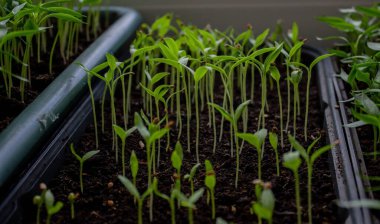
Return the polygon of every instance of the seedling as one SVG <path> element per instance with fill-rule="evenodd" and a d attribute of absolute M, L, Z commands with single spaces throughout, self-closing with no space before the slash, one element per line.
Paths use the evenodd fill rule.
<path fill-rule="evenodd" d="M 70 211 L 71 219 L 75 219 L 75 209 L 74 205 L 76 198 L 77 200 L 78 194 L 71 193 L 68 195 L 68 199 L 70 206 Z"/>
<path fill-rule="evenodd" d="M 263 144 L 265 141 L 267 135 L 267 131 L 266 129 L 262 129 L 260 130 L 254 134 L 246 133 L 238 133 L 237 136 L 243 140 L 246 141 L 256 149 L 258 156 L 258 178 L 261 179 L 261 165 Z"/>
<path fill-rule="evenodd" d="M 284 128 L 283 127 L 283 118 L 282 105 L 282 101 L 280 87 L 280 80 L 281 76 L 279 71 L 276 66 L 271 66 L 270 69 L 270 74 L 272 78 L 276 81 L 277 90 L 279 102 L 280 114 L 280 132 L 281 148 L 285 147 L 284 146 L 283 137 Z"/>
<path fill-rule="evenodd" d="M 202 188 L 198 190 L 188 198 L 181 192 L 177 191 L 176 192 L 176 196 L 180 202 L 181 204 L 181 206 L 189 208 L 188 209 L 188 220 L 189 224 L 194 224 L 193 211 L 196 207 L 195 204 L 202 196 L 204 192 L 204 188 Z"/>
<path fill-rule="evenodd" d="M 205 184 L 208 190 L 208 195 L 212 196 L 211 197 L 212 213 L 212 218 L 214 221 L 215 217 L 215 192 L 216 178 L 215 171 L 214 171 L 211 163 L 209 160 L 205 160 L 205 166 L 206 170 L 205 179 Z"/>
<path fill-rule="evenodd" d="M 130 167 L 132 175 L 133 185 L 137 186 L 136 185 L 136 179 L 139 167 L 139 164 L 138 159 L 136 155 L 134 150 L 133 149 L 130 157 Z"/>
<path fill-rule="evenodd" d="M 159 191 L 157 186 L 158 184 L 157 178 L 154 178 L 153 183 L 153 190 L 156 195 L 165 200 L 168 201 L 171 211 L 171 223 L 174 224 L 175 224 L 175 201 L 177 193 L 177 189 L 172 189 L 170 196 L 164 194 Z"/>
<path fill-rule="evenodd" d="M 174 174 L 175 182 L 175 188 L 179 191 L 181 191 L 181 170 L 183 158 L 183 152 L 182 145 L 179 143 L 181 142 L 177 142 L 175 146 L 175 149 L 172 153 L 171 158 L 172 166 L 176 169 L 176 173 Z"/>
<path fill-rule="evenodd" d="M 190 173 L 185 175 L 184 178 L 184 179 L 188 179 L 189 183 L 190 181 L 191 194 L 194 194 L 194 179 L 196 172 L 201 164 L 198 163 L 194 165 L 191 170 Z"/>
<path fill-rule="evenodd" d="M 301 215 L 302 215 L 300 195 L 300 190 L 299 181 L 300 183 L 299 177 L 298 170 L 302 162 L 299 151 L 294 151 L 292 152 L 288 152 L 283 155 L 283 166 L 289 169 L 293 172 L 295 179 L 295 193 L 297 212 L 297 223 L 300 224 L 302 223 L 302 219 Z"/>
<path fill-rule="evenodd" d="M 236 189 L 238 185 L 239 167 L 239 155 L 240 153 L 238 139 L 237 135 L 238 131 L 238 121 L 242 114 L 242 113 L 246 107 L 250 104 L 250 100 L 248 100 L 239 105 L 235 111 L 232 111 L 232 114 L 227 112 L 224 108 L 216 104 L 210 103 L 208 104 L 218 110 L 222 115 L 224 119 L 225 119 L 231 123 L 232 127 L 231 133 L 233 133 L 234 139 L 231 134 L 231 148 L 233 144 L 233 142 L 235 142 L 236 164 L 236 174 L 235 183 L 235 187 Z M 233 156 L 232 152 L 233 152 L 231 149 L 231 156 Z"/>
<path fill-rule="evenodd" d="M 295 70 L 291 72 L 290 81 L 293 85 L 293 92 L 294 90 L 293 97 L 293 133 L 295 136 L 297 127 L 296 128 L 297 122 L 297 114 L 301 113 L 300 112 L 300 108 L 299 89 L 299 83 L 301 82 L 302 78 L 302 74 L 303 74 L 302 70 L 298 69 Z"/>
<path fill-rule="evenodd" d="M 151 195 L 152 192 L 154 188 L 153 189 L 153 185 L 149 186 L 147 190 L 141 195 L 133 183 L 127 178 L 123 176 L 119 175 L 118 174 L 118 178 L 130 193 L 130 194 L 134 196 L 138 203 L 138 224 L 142 224 L 143 222 L 143 215 L 142 211 L 143 207 L 143 203 L 144 201 L 147 196 Z"/>
<path fill-rule="evenodd" d="M 80 157 L 75 151 L 73 143 L 71 143 L 70 148 L 71 152 L 78 161 L 79 161 L 80 165 L 79 172 L 79 176 L 81 192 L 83 195 L 83 188 L 84 190 L 83 183 L 83 168 L 84 162 L 91 158 L 95 155 L 100 152 L 100 150 L 96 150 L 90 151 L 84 154 L 83 157 Z"/>
<path fill-rule="evenodd" d="M 316 139 L 308 146 L 307 151 L 293 136 L 289 135 L 288 137 L 291 144 L 300 154 L 305 161 L 307 165 L 308 175 L 308 211 L 309 223 L 312 223 L 312 179 L 313 167 L 314 163 L 323 153 L 327 152 L 331 149 L 332 145 L 327 145 L 317 149 L 312 153 L 312 149 L 318 141 L 319 141 L 320 137 Z"/>
<path fill-rule="evenodd" d="M 278 139 L 277 134 L 273 133 L 274 132 L 269 132 L 269 141 L 275 153 L 276 159 L 276 172 L 278 177 L 280 174 L 279 158 L 278 147 Z"/>
<path fill-rule="evenodd" d="M 55 202 L 55 199 L 53 193 L 50 191 L 52 190 L 47 190 L 44 196 L 44 201 L 46 208 L 47 216 L 46 220 L 46 224 L 50 224 L 52 216 L 57 213 L 62 209 L 63 205 L 64 204 L 60 201 Z"/>
<path fill-rule="evenodd" d="M 113 125 L 113 128 L 117 135 L 118 135 L 122 142 L 122 153 L 121 157 L 122 161 L 122 173 L 124 177 L 125 175 L 125 155 L 126 139 L 129 135 L 133 133 L 137 128 L 135 127 L 133 127 L 125 131 L 124 129 L 117 125 Z"/>
<path fill-rule="evenodd" d="M 39 187 L 41 191 L 42 191 L 40 195 L 35 195 L 33 198 L 33 204 L 37 206 L 37 213 L 36 220 L 36 224 L 40 224 L 41 216 L 41 210 L 43 203 L 44 205 L 46 190 L 47 192 L 47 188 L 46 184 L 42 183 L 40 183 Z"/>
<path fill-rule="evenodd" d="M 255 190 L 257 201 L 252 203 L 251 211 L 252 215 L 254 212 L 258 218 L 258 224 L 262 224 L 262 219 L 266 220 L 269 224 L 273 223 L 272 219 L 275 205 L 275 198 L 273 193 L 271 189 L 271 185 L 269 181 L 265 183 L 263 181 L 259 180 L 255 180 L 254 182 L 255 186 Z"/>

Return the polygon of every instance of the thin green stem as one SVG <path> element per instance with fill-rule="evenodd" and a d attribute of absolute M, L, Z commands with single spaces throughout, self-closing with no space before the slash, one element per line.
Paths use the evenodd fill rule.
<path fill-rule="evenodd" d="M 299 184 L 300 180 L 299 181 L 299 176 L 298 172 L 294 172 L 295 180 L 296 201 L 297 213 L 297 224 L 301 224 L 302 222 L 302 212 L 301 208 L 300 193 L 300 188 Z"/>

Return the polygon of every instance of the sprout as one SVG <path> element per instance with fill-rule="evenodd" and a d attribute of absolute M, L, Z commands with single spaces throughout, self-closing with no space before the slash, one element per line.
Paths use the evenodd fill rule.
<path fill-rule="evenodd" d="M 130 157 L 130 167 L 132 175 L 133 181 L 133 183 L 136 187 L 136 179 L 139 167 L 139 164 L 138 159 L 136 155 L 134 150 L 133 149 Z"/>
<path fill-rule="evenodd" d="M 293 172 L 295 179 L 295 195 L 296 199 L 297 215 L 297 223 L 300 224 L 302 223 L 302 219 L 301 217 L 302 213 L 301 208 L 300 194 L 300 190 L 299 181 L 300 183 L 299 177 L 298 170 L 302 162 L 301 157 L 300 159 L 300 154 L 297 150 L 293 152 L 288 152 L 284 154 L 283 159 L 283 166 L 289 169 Z"/>
<path fill-rule="evenodd" d="M 97 150 L 90 151 L 84 154 L 83 157 L 80 157 L 75 151 L 73 143 L 71 143 L 70 148 L 71 152 L 78 161 L 79 161 L 80 165 L 79 175 L 80 183 L 81 193 L 83 193 L 83 165 L 85 161 L 91 158 L 95 155 L 101 151 Z"/>
<path fill-rule="evenodd" d="M 195 193 L 194 192 L 194 177 L 196 173 L 197 170 L 201 164 L 199 163 L 198 163 L 194 165 L 191 169 L 190 173 L 185 175 L 184 178 L 184 179 L 188 179 L 188 180 L 190 183 L 191 190 L 191 194 Z"/>
<path fill-rule="evenodd" d="M 278 147 L 278 138 L 276 134 L 272 132 L 270 132 L 269 135 L 269 141 L 272 147 L 275 152 L 276 160 L 276 171 L 278 177 L 280 174 L 279 160 Z"/>
<path fill-rule="evenodd" d="M 254 180 L 255 187 L 255 191 L 257 199 L 257 202 L 253 202 L 251 209 L 251 213 L 255 213 L 257 215 L 258 219 L 258 223 L 261 224 L 263 219 L 267 220 L 269 224 L 272 224 L 272 220 L 275 204 L 275 198 L 273 193 L 271 189 L 271 185 L 269 182 L 265 183 L 260 180 L 256 180 L 255 182 Z"/>
<path fill-rule="evenodd" d="M 50 191 L 52 190 L 47 190 L 44 196 L 44 201 L 46 208 L 47 215 L 46 224 L 50 224 L 52 216 L 57 213 L 62 209 L 63 205 L 64 204 L 60 201 L 57 201 L 55 204 L 55 199 L 53 193 Z"/>
<path fill-rule="evenodd" d="M 195 204 L 202 196 L 204 192 L 204 188 L 202 188 L 198 190 L 188 198 L 181 192 L 176 190 L 175 188 L 175 192 L 176 196 L 177 197 L 181 204 L 181 206 L 189 208 L 188 209 L 188 220 L 189 224 L 193 224 L 194 223 L 193 216 L 193 211 L 196 207 Z"/>
<path fill-rule="evenodd" d="M 261 168 L 262 152 L 263 144 L 267 135 L 267 131 L 266 129 L 262 129 L 260 130 L 254 134 L 246 133 L 238 133 L 237 136 L 245 141 L 247 141 L 250 145 L 254 146 L 257 152 L 258 156 L 258 178 L 261 179 Z"/>
<path fill-rule="evenodd" d="M 174 176 L 175 178 L 175 187 L 179 192 L 181 189 L 181 170 L 183 158 L 183 152 L 182 145 L 179 143 L 181 142 L 177 142 L 175 146 L 175 149 L 172 153 L 171 158 L 172 165 L 176 170 L 177 171 Z"/>
<path fill-rule="evenodd" d="M 138 223 L 140 224 L 144 223 L 143 222 L 142 210 L 143 202 L 147 196 L 148 196 L 152 193 L 153 189 L 153 185 L 149 186 L 147 190 L 141 195 L 138 191 L 135 185 L 127 178 L 123 176 L 119 175 L 118 174 L 118 178 L 130 193 L 132 195 L 133 195 L 136 200 L 137 198 L 138 206 Z"/>
<path fill-rule="evenodd" d="M 216 180 L 215 171 L 214 171 L 211 163 L 209 160 L 205 160 L 206 175 L 205 176 L 205 184 L 208 190 L 208 192 L 211 196 L 212 214 L 212 218 L 214 221 L 215 217 L 215 190 Z"/>
<path fill-rule="evenodd" d="M 113 125 L 113 128 L 117 135 L 118 135 L 122 142 L 122 153 L 121 158 L 122 156 L 122 173 L 124 177 L 125 175 L 125 155 L 126 139 L 130 134 L 136 130 L 136 127 L 133 127 L 125 131 L 124 129 L 117 125 Z"/>
<path fill-rule="evenodd" d="M 71 219 L 74 219 L 75 217 L 75 212 L 74 203 L 78 196 L 78 194 L 71 193 L 68 195 L 68 199 L 70 204 L 70 209 Z"/>
<path fill-rule="evenodd" d="M 168 201 L 171 211 L 171 223 L 174 224 L 175 224 L 175 203 L 176 193 L 177 189 L 172 189 L 170 196 L 170 197 L 160 192 L 159 191 L 157 185 L 158 185 L 158 181 L 157 178 L 154 178 L 153 183 L 153 190 L 156 195 L 165 200 Z"/>

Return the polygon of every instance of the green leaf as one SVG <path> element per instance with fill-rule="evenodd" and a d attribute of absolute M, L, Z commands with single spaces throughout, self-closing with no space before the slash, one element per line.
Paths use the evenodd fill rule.
<path fill-rule="evenodd" d="M 268 189 L 264 189 L 262 192 L 260 200 L 260 202 L 263 207 L 268 209 L 272 213 L 274 209 L 275 205 L 275 197 L 272 191 L 273 190 Z"/>
<path fill-rule="evenodd" d="M 298 151 L 305 160 L 308 160 L 308 155 L 306 150 L 293 136 L 289 134 L 288 137 L 289 141 L 294 148 Z"/>
<path fill-rule="evenodd" d="M 49 7 L 47 7 L 43 8 L 50 12 L 67 14 L 73 16 L 73 17 L 82 18 L 82 14 L 81 13 L 67 7 L 51 6 Z"/>
<path fill-rule="evenodd" d="M 178 155 L 177 151 L 173 151 L 171 157 L 172 166 L 178 171 L 176 172 L 180 172 L 182 164 L 182 158 L 181 160 L 180 155 Z"/>
<path fill-rule="evenodd" d="M 298 26 L 296 22 L 293 22 L 292 26 L 292 30 L 291 37 L 293 43 L 297 43 L 298 42 L 299 34 L 299 30 Z"/>
<path fill-rule="evenodd" d="M 76 17 L 69 14 L 61 13 L 52 13 L 43 17 L 40 21 L 42 23 L 44 23 L 47 19 L 51 18 L 55 18 L 68 22 L 78 23 L 82 23 L 82 20 Z"/>
<path fill-rule="evenodd" d="M 94 150 L 90 151 L 84 154 L 84 156 L 82 158 L 83 162 L 89 159 L 101 151 L 99 150 Z"/>
<path fill-rule="evenodd" d="M 205 179 L 205 183 L 206 187 L 208 187 L 213 192 L 216 185 L 216 180 L 215 171 L 213 169 L 211 162 L 209 160 L 205 160 L 205 166 L 206 170 Z"/>
<path fill-rule="evenodd" d="M 269 69 L 271 77 L 277 82 L 279 82 L 281 76 L 279 70 L 278 71 L 277 67 L 273 66 L 270 66 L 270 69 Z"/>
<path fill-rule="evenodd" d="M 269 219 L 272 217 L 272 212 L 268 209 L 264 207 L 259 203 L 254 203 L 253 206 L 253 210 L 258 217 L 268 220 Z"/>
<path fill-rule="evenodd" d="M 82 159 L 75 151 L 73 143 L 72 144 L 71 142 L 70 147 L 71 152 L 78 161 L 82 161 Z"/>
<path fill-rule="evenodd" d="M 121 140 L 125 141 L 125 140 L 127 137 L 127 135 L 123 128 L 122 128 L 119 126 L 115 124 L 114 123 L 113 128 L 116 133 L 120 138 Z"/>
<path fill-rule="evenodd" d="M 283 158 L 283 166 L 291 170 L 295 173 L 299 170 L 298 169 L 302 162 L 300 158 L 300 154 L 299 151 L 292 151 L 294 152 L 290 152 L 284 153 Z"/>
<path fill-rule="evenodd" d="M 164 128 L 162 129 L 161 129 L 153 133 L 150 137 L 148 143 L 149 145 L 156 141 L 160 139 L 166 134 L 169 132 L 169 128 Z"/>
<path fill-rule="evenodd" d="M 325 54 L 323 55 L 322 55 L 318 57 L 311 62 L 310 67 L 309 65 L 310 71 L 311 71 L 314 66 L 321 61 L 325 59 L 334 55 L 335 54 Z"/>
<path fill-rule="evenodd" d="M 137 189 L 129 179 L 123 176 L 119 175 L 118 174 L 118 178 L 121 182 L 132 195 L 137 198 L 140 198 L 140 194 Z"/>
<path fill-rule="evenodd" d="M 262 45 L 265 41 L 265 40 L 268 35 L 270 30 L 268 29 L 266 29 L 266 30 L 256 37 L 254 44 L 254 46 L 256 49 Z"/>
<path fill-rule="evenodd" d="M 363 199 L 361 200 L 344 201 L 338 200 L 337 203 L 339 207 L 349 208 L 353 208 L 362 207 L 373 209 L 380 210 L 380 202 L 379 200 Z"/>
<path fill-rule="evenodd" d="M 370 99 L 366 94 L 358 94 L 354 96 L 356 102 L 361 106 L 362 106 L 364 111 L 369 114 L 378 116 L 379 114 L 380 116 L 380 111 L 378 107 L 375 102 Z"/>
<path fill-rule="evenodd" d="M 248 133 L 237 133 L 237 136 L 247 142 L 251 145 L 255 147 L 258 152 L 261 152 L 262 145 L 267 135 L 267 131 L 266 129 L 262 129 L 260 130 L 254 134 Z"/>
<path fill-rule="evenodd" d="M 180 158 L 182 161 L 183 159 L 183 148 L 180 142 L 178 140 L 175 146 L 175 150 Z"/>
<path fill-rule="evenodd" d="M 166 45 L 167 45 L 173 54 L 174 56 L 175 54 L 175 58 L 178 58 L 178 54 L 179 50 L 177 45 L 175 41 L 171 38 L 165 38 L 164 40 Z M 173 59 L 174 61 L 174 58 Z"/>
<path fill-rule="evenodd" d="M 357 11 L 362 13 L 368 16 L 373 17 L 380 17 L 380 12 L 379 8 L 375 7 L 368 7 L 360 6 L 356 6 L 356 9 Z"/>
<path fill-rule="evenodd" d="M 167 72 L 163 72 L 159 73 L 156 73 L 158 74 L 154 75 L 150 81 L 151 84 L 153 85 L 158 82 L 165 77 L 169 75 L 169 73 Z"/>
<path fill-rule="evenodd" d="M 181 71 L 181 67 L 182 68 L 180 63 L 176 60 L 177 61 L 173 60 L 164 58 L 155 58 L 150 60 L 157 63 L 162 63 L 167 64 L 175 68 L 179 71 Z"/>
<path fill-rule="evenodd" d="M 380 128 L 380 118 L 377 116 L 376 116 L 369 114 L 362 114 L 357 112 L 353 110 L 351 111 L 354 117 L 364 122 L 364 123 L 372 125 L 378 128 Z"/>
<path fill-rule="evenodd" d="M 189 175 L 191 180 L 192 179 L 193 179 L 195 175 L 197 170 L 201 164 L 199 163 L 196 164 L 192 167 Z"/>
<path fill-rule="evenodd" d="M 333 28 L 335 28 L 342 31 L 346 32 L 353 31 L 355 30 L 355 26 L 353 24 L 346 22 L 343 18 L 337 17 L 329 17 L 325 16 L 327 17 L 318 17 L 317 19 L 322 22 L 326 23 Z"/>
<path fill-rule="evenodd" d="M 367 42 L 368 49 L 369 47 L 371 50 L 380 51 L 380 43 L 374 42 Z"/>
<path fill-rule="evenodd" d="M 317 159 L 324 153 L 329 151 L 331 149 L 331 145 L 328 145 L 324 146 L 315 151 L 312 155 L 310 160 L 311 162 L 312 165 L 315 161 Z"/>
<path fill-rule="evenodd" d="M 48 209 L 52 207 L 54 204 L 55 199 L 53 194 L 50 189 L 46 191 L 44 196 L 45 200 L 46 209 L 47 207 Z"/>
<path fill-rule="evenodd" d="M 274 62 L 281 52 L 281 51 L 283 48 L 283 43 L 282 43 L 278 45 L 277 45 L 275 49 L 268 55 L 264 62 L 264 66 L 265 66 L 264 72 L 266 73 L 268 72 L 270 67 L 273 62 L 274 64 Z"/>
<path fill-rule="evenodd" d="M 212 103 L 208 103 L 208 105 L 213 107 L 220 112 L 223 117 L 228 121 L 232 123 L 233 123 L 233 117 L 222 107 L 216 104 Z"/>
<path fill-rule="evenodd" d="M 134 123 L 136 128 L 137 126 L 137 129 L 140 134 L 144 139 L 146 142 L 150 136 L 150 134 L 148 130 L 144 124 L 144 123 L 140 115 L 136 112 L 135 111 L 134 118 Z"/>
<path fill-rule="evenodd" d="M 178 61 L 178 55 L 175 54 L 171 48 L 162 43 L 159 43 L 158 45 L 160 49 L 162 54 L 165 58 L 166 59 L 168 59 L 174 61 Z"/>
<path fill-rule="evenodd" d="M 49 215 L 53 215 L 59 212 L 62 208 L 64 204 L 60 201 L 59 201 L 53 206 L 48 208 L 48 211 L 47 211 Z"/>
<path fill-rule="evenodd" d="M 236 108 L 233 118 L 235 122 L 237 122 L 244 110 L 251 102 L 251 100 L 248 100 L 242 103 Z"/>
<path fill-rule="evenodd" d="M 269 133 L 269 141 L 273 149 L 277 150 L 278 146 L 278 137 L 276 133 L 270 132 Z"/>
<path fill-rule="evenodd" d="M 192 204 L 194 205 L 203 195 L 204 191 L 204 188 L 202 188 L 200 189 L 195 192 L 194 193 L 194 194 L 189 197 L 188 201 Z"/>
<path fill-rule="evenodd" d="M 137 157 L 134 150 L 133 149 L 130 157 L 130 164 L 131 172 L 133 177 L 136 178 L 138 172 L 139 166 L 138 158 Z"/>
<path fill-rule="evenodd" d="M 290 49 L 288 58 L 291 59 L 293 56 L 294 55 L 299 51 L 304 44 L 304 42 L 302 41 L 297 42 L 291 49 Z"/>
<path fill-rule="evenodd" d="M 200 66 L 202 67 L 198 67 L 195 72 L 194 74 L 194 78 L 195 82 L 199 82 L 205 75 L 208 71 L 208 68 L 204 66 Z"/>

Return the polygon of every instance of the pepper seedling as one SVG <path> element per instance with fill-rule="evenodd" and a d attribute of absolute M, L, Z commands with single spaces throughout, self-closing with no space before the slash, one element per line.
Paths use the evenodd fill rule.
<path fill-rule="evenodd" d="M 250 103 L 252 101 L 248 100 L 238 106 L 235 111 L 232 112 L 232 114 L 227 112 L 224 108 L 216 104 L 212 103 L 208 103 L 209 105 L 213 107 L 221 113 L 223 118 L 230 122 L 232 125 L 232 129 L 231 131 L 235 137 L 234 136 L 234 141 L 232 137 L 231 135 L 231 148 L 233 144 L 235 141 L 236 165 L 235 188 L 237 188 L 238 184 L 239 168 L 239 163 L 240 163 L 239 159 L 239 155 L 240 153 L 238 139 L 237 135 L 238 131 L 238 121 L 242 114 L 242 113 Z"/>
<path fill-rule="evenodd" d="M 130 157 L 130 167 L 133 180 L 132 178 L 132 180 L 134 185 L 136 186 L 136 179 L 139 168 L 139 164 L 138 159 L 136 155 L 134 150 L 133 149 Z"/>
<path fill-rule="evenodd" d="M 71 219 L 75 219 L 75 209 L 74 205 L 75 201 L 78 197 L 78 194 L 75 194 L 71 192 L 70 194 L 69 192 L 68 199 L 70 206 L 70 211 Z"/>
<path fill-rule="evenodd" d="M 155 177 L 153 181 L 153 190 L 156 195 L 161 198 L 167 201 L 168 201 L 171 211 L 171 223 L 173 224 L 177 223 L 175 221 L 175 207 L 176 191 L 177 191 L 176 189 L 172 189 L 171 191 L 170 198 L 168 195 L 161 193 L 158 189 L 158 181 L 156 177 Z"/>
<path fill-rule="evenodd" d="M 262 129 L 260 130 L 254 134 L 248 133 L 238 133 L 237 136 L 243 140 L 246 141 L 256 149 L 258 156 L 258 178 L 261 179 L 261 164 L 263 149 L 262 151 L 263 145 L 263 144 L 265 141 L 267 134 L 267 129 Z"/>
<path fill-rule="evenodd" d="M 308 147 L 307 150 L 292 136 L 290 134 L 288 137 L 291 144 L 300 154 L 305 161 L 307 166 L 308 174 L 308 182 L 307 180 L 308 186 L 308 211 L 309 223 L 312 223 L 312 180 L 313 166 L 315 162 L 323 153 L 327 152 L 331 149 L 332 145 L 327 145 L 317 149 L 313 152 L 312 153 L 312 149 L 315 145 L 320 139 L 320 137 L 315 139 Z"/>
<path fill-rule="evenodd" d="M 171 158 L 172 166 L 176 169 L 176 173 L 173 175 L 175 180 L 175 187 L 179 192 L 181 189 L 181 170 L 183 158 L 183 150 L 182 146 L 179 141 L 178 141 L 175 146 L 175 150 L 172 153 Z"/>
<path fill-rule="evenodd" d="M 117 125 L 113 125 L 113 128 L 117 135 L 118 135 L 122 142 L 122 153 L 121 157 L 122 161 L 122 175 L 125 176 L 125 156 L 126 138 L 129 136 L 137 129 L 135 126 L 130 128 L 131 129 L 125 130 Z"/>
<path fill-rule="evenodd" d="M 153 189 L 153 185 L 149 186 L 147 190 L 141 195 L 134 184 L 127 178 L 123 176 L 119 175 L 118 174 L 118 178 L 121 182 L 126 188 L 130 193 L 130 194 L 134 196 L 138 203 L 138 224 L 142 224 L 143 222 L 142 210 L 143 208 L 143 202 L 147 196 L 148 196 L 152 193 Z"/>
<path fill-rule="evenodd" d="M 188 209 L 188 220 L 189 224 L 193 224 L 194 222 L 193 214 L 193 210 L 196 208 L 195 203 L 202 197 L 204 192 L 204 188 L 202 188 L 198 190 L 188 198 L 181 192 L 174 189 L 176 196 L 180 202 L 181 206 L 189 208 Z"/>
<path fill-rule="evenodd" d="M 47 190 L 47 187 L 45 183 L 40 183 L 39 187 L 41 191 L 42 191 L 40 195 L 35 195 L 33 198 L 33 204 L 37 206 L 36 224 L 40 224 L 41 216 L 41 210 L 43 203 L 44 205 L 45 198 L 45 194 Z"/>
<path fill-rule="evenodd" d="M 80 157 L 75 151 L 73 143 L 71 143 L 70 148 L 71 152 L 74 156 L 79 162 L 80 164 L 79 173 L 80 185 L 82 195 L 83 193 L 83 168 L 84 162 L 91 158 L 95 155 L 100 152 L 100 150 L 96 150 L 90 151 L 84 154 L 83 157 Z"/>
<path fill-rule="evenodd" d="M 302 217 L 301 219 L 302 212 L 300 196 L 300 188 L 299 184 L 300 180 L 298 172 L 298 170 L 302 162 L 301 158 L 300 157 L 300 153 L 297 151 L 291 151 L 293 152 L 288 152 L 283 155 L 283 166 L 289 169 L 293 172 L 295 179 L 295 193 L 297 212 L 297 223 L 300 224 L 302 223 Z"/>
<path fill-rule="evenodd" d="M 55 199 L 53 193 L 48 189 L 45 194 L 44 197 L 45 200 L 44 201 L 46 208 L 47 216 L 46 220 L 46 224 L 50 224 L 52 216 L 57 213 L 62 209 L 63 205 L 64 204 L 60 201 L 55 202 Z"/>
<path fill-rule="evenodd" d="M 271 183 L 269 182 L 264 182 L 260 180 L 256 180 L 254 181 L 255 187 L 255 192 L 257 200 L 255 203 L 254 201 L 250 210 L 252 215 L 254 212 L 258 218 L 258 224 L 262 224 L 262 219 L 263 219 L 267 220 L 268 224 L 272 224 L 273 222 L 273 215 L 275 204 L 275 197 L 271 189 Z"/>
<path fill-rule="evenodd" d="M 212 213 L 212 218 L 214 221 L 215 217 L 215 194 L 216 178 L 215 171 L 214 171 L 211 163 L 209 160 L 205 160 L 205 167 L 206 171 L 205 178 L 205 184 L 208 190 L 208 195 L 212 196 L 211 197 Z"/>
<path fill-rule="evenodd" d="M 190 173 L 185 175 L 184 178 L 184 179 L 188 179 L 189 183 L 190 181 L 191 194 L 194 194 L 194 179 L 196 172 L 201 164 L 199 163 L 198 163 L 194 165 L 191 169 Z"/>
<path fill-rule="evenodd" d="M 278 177 L 280 174 L 279 158 L 278 147 L 278 138 L 276 133 L 270 132 L 269 135 L 269 141 L 275 153 L 276 159 L 276 171 Z"/>

